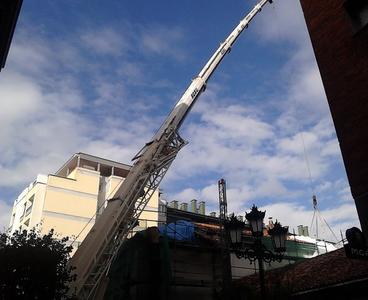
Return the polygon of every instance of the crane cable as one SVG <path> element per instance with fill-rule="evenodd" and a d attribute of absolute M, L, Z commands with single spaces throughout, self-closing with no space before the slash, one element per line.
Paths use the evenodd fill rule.
<path fill-rule="evenodd" d="M 300 137 L 302 142 L 304 159 L 305 161 L 308 173 L 308 176 L 310 184 L 310 188 L 312 192 L 313 197 L 317 197 L 314 195 L 316 194 L 315 192 L 313 180 L 310 164 L 310 163 L 305 143 L 304 135 L 299 122 L 297 122 L 298 126 L 298 130 L 300 133 Z"/>
<path fill-rule="evenodd" d="M 312 221 L 310 227 L 312 233 L 313 224 L 316 217 L 316 237 L 318 240 L 318 217 L 325 223 L 337 242 L 338 240 L 335 234 L 327 222 L 323 217 L 318 209 L 317 205 L 317 201 L 312 172 L 310 161 L 305 143 L 304 133 L 302 127 L 298 118 L 296 118 L 297 128 L 297 132 L 299 132 L 300 137 L 303 149 L 303 155 L 305 162 L 307 170 L 310 190 L 311 190 L 313 202 L 313 214 Z M 272 5 L 273 8 L 272 11 L 274 15 L 275 20 L 279 19 L 279 18 L 275 4 Z M 294 114 L 296 114 L 297 102 L 294 96 L 292 99 L 294 103 Z M 278 26 L 275 26 L 277 31 L 278 36 L 282 36 Z"/>
<path fill-rule="evenodd" d="M 339 242 L 338 238 L 337 237 L 334 232 L 325 219 L 322 215 L 318 208 L 317 199 L 315 195 L 313 195 L 313 205 L 314 211 L 311 223 L 311 230 L 312 232 L 312 227 L 314 223 L 314 218 L 316 221 L 316 237 L 318 240 L 318 216 L 322 222 L 323 221 L 330 231 L 337 242 Z"/>
<path fill-rule="evenodd" d="M 316 217 L 316 223 L 318 222 L 317 219 L 318 218 L 316 215 L 318 214 L 321 219 L 322 219 L 329 229 L 337 241 L 338 241 L 335 234 L 330 227 L 327 222 L 322 216 L 318 209 L 317 204 L 316 194 L 314 186 L 313 178 L 308 154 L 305 143 L 304 134 L 302 128 L 302 127 L 298 118 L 296 118 L 297 128 L 297 133 L 298 131 L 300 133 L 300 137 L 303 149 L 303 155 L 305 162 L 307 170 L 309 183 L 309 187 L 312 193 L 313 205 L 314 211 L 313 209 L 313 214 L 312 221 L 310 227 L 311 232 L 314 221 L 315 217 Z M 278 17 L 277 10 L 275 4 L 272 5 L 273 8 L 272 11 L 273 11 L 274 17 L 275 20 L 279 19 Z M 294 114 L 296 114 L 297 103 L 295 98 L 293 97 L 292 99 L 294 103 Z M 277 31 L 278 36 L 282 36 L 278 26 L 275 26 Z M 316 227 L 316 232 L 317 238 L 318 240 L 318 224 Z"/>
<path fill-rule="evenodd" d="M 299 122 L 297 122 L 299 128 L 300 136 L 302 141 L 304 157 L 308 173 L 309 180 L 310 184 L 310 188 L 312 192 L 313 210 L 313 215 L 310 228 L 312 233 L 312 228 L 314 221 L 315 218 L 316 222 L 316 237 L 318 240 L 318 217 L 326 224 L 329 230 L 330 231 L 337 242 L 339 241 L 336 235 L 325 219 L 322 215 L 318 208 L 318 206 L 314 185 L 311 169 L 310 163 L 307 150 L 305 144 L 304 135 Z M 295 98 L 294 100 L 295 104 L 296 104 Z"/>
<path fill-rule="evenodd" d="M 305 141 L 303 132 L 301 129 L 300 123 L 297 120 L 298 128 L 300 133 L 301 141 L 302 141 L 304 157 L 308 173 L 309 180 L 310 184 L 310 188 L 312 192 L 313 210 L 314 211 L 310 228 L 312 232 L 312 228 L 314 221 L 315 218 L 316 222 L 316 237 L 318 240 L 318 217 L 325 223 L 329 230 L 330 231 L 337 242 L 339 241 L 336 235 L 325 219 L 322 215 L 318 208 L 318 206 L 314 185 L 311 169 L 310 162 L 307 150 L 305 145 Z M 295 104 L 296 104 L 295 98 L 294 100 Z"/>
<path fill-rule="evenodd" d="M 297 130 L 300 134 L 300 137 L 303 148 L 303 154 L 307 169 L 309 182 L 309 188 L 311 189 L 312 195 L 315 195 L 315 193 L 312 174 L 309 160 L 308 155 L 305 144 L 304 133 L 303 135 L 302 127 L 298 118 L 296 118 Z M 272 11 L 274 15 L 274 20 L 276 20 L 280 19 L 278 15 L 275 3 L 273 3 L 272 7 Z M 293 96 L 292 101 L 294 105 L 294 115 L 296 115 L 297 102 L 295 98 Z M 277 35 L 280 37 L 282 35 L 278 26 L 275 26 L 275 27 L 277 31 Z"/>
<path fill-rule="evenodd" d="M 300 134 L 300 137 L 303 149 L 303 156 L 306 164 L 309 182 L 309 187 L 312 193 L 313 197 L 315 197 L 315 193 L 312 174 L 309 160 L 305 144 L 304 133 L 303 135 L 302 127 L 298 118 L 296 118 L 297 130 Z M 272 7 L 272 11 L 274 15 L 274 19 L 277 20 L 279 19 L 276 8 L 275 4 L 273 3 Z M 294 114 L 296 115 L 297 102 L 296 101 L 295 96 L 294 98 L 293 96 L 292 101 L 294 105 Z M 281 34 L 281 33 L 278 26 L 275 26 L 277 33 L 280 38 Z M 315 209 L 314 211 L 312 221 L 313 222 L 315 215 Z M 310 227 L 312 230 L 312 223 Z"/>
<path fill-rule="evenodd" d="M 318 209 L 317 202 L 315 186 L 312 174 L 312 170 L 310 161 L 307 149 L 305 142 L 304 134 L 299 118 L 296 118 L 297 130 L 300 134 L 300 137 L 303 149 L 303 155 L 305 162 L 307 170 L 309 183 L 309 187 L 311 191 L 312 195 L 313 207 L 313 215 L 311 224 L 310 229 L 312 233 L 312 228 L 315 217 L 317 224 L 318 215 L 326 225 L 336 240 L 338 240 L 335 234 L 327 222 L 323 217 Z M 294 96 L 293 98 L 294 106 L 294 113 L 296 116 L 297 106 L 297 102 Z M 272 12 L 273 11 L 275 15 L 275 19 L 277 19 L 277 11 L 274 4 Z M 316 226 L 316 234 L 318 240 L 318 225 Z M 279 30 L 278 26 L 276 26 L 277 30 Z M 280 33 L 278 31 L 279 37 Z"/>

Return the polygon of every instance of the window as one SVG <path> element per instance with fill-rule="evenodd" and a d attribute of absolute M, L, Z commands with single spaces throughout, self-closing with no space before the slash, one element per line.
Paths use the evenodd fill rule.
<path fill-rule="evenodd" d="M 166 213 L 166 205 L 161 203 L 160 202 L 158 209 L 158 211 L 162 213 Z"/>
<path fill-rule="evenodd" d="M 10 227 L 11 229 L 14 223 L 15 217 L 15 213 L 13 213 L 11 219 Z"/>
<path fill-rule="evenodd" d="M 24 217 L 26 212 L 27 202 L 23 204 L 23 208 L 21 218 L 20 216 L 21 221 Z"/>
<path fill-rule="evenodd" d="M 139 220 L 139 227 L 146 228 L 147 228 L 147 220 Z"/>
<path fill-rule="evenodd" d="M 368 0 L 347 0 L 344 5 L 351 19 L 353 27 L 355 31 L 359 31 L 362 28 L 368 24 Z"/>
<path fill-rule="evenodd" d="M 34 200 L 34 196 L 36 195 L 33 195 L 29 198 L 28 203 L 29 203 L 28 206 L 25 211 L 25 216 L 29 215 L 31 213 L 33 205 Z"/>

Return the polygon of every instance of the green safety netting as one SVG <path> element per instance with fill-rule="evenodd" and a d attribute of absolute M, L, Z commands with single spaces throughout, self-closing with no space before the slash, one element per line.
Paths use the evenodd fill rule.
<path fill-rule="evenodd" d="M 109 275 L 109 282 L 104 299 L 109 300 L 143 300 L 147 299 L 154 300 L 158 299 L 163 300 L 167 299 L 171 277 L 171 273 L 168 240 L 166 236 L 161 236 L 158 243 L 151 242 L 146 230 L 137 233 L 123 244 L 111 268 Z"/>

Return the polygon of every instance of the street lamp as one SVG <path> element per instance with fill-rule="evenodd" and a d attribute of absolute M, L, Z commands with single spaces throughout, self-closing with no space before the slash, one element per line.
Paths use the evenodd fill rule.
<path fill-rule="evenodd" d="M 263 236 L 263 222 L 265 215 L 265 211 L 263 212 L 258 210 L 258 209 L 254 204 L 253 206 L 250 213 L 246 213 L 245 217 L 249 222 L 251 226 L 252 234 L 252 235 L 256 237 L 260 237 Z"/>
<path fill-rule="evenodd" d="M 271 236 L 274 253 L 267 249 L 263 244 L 261 238 L 263 235 L 263 222 L 265 214 L 265 211 L 259 211 L 257 207 L 254 204 L 250 212 L 246 214 L 246 218 L 249 222 L 251 226 L 252 235 L 254 238 L 253 244 L 244 246 L 242 242 L 242 232 L 245 226 L 244 222 L 240 221 L 233 215 L 227 223 L 226 228 L 230 234 L 232 250 L 238 258 L 243 258 L 248 259 L 251 263 L 256 261 L 258 261 L 260 278 L 261 294 L 262 299 L 266 299 L 264 279 L 264 269 L 263 262 L 270 263 L 276 261 L 281 262 L 283 258 L 284 253 L 286 250 L 285 244 L 289 227 L 283 227 L 280 223 L 276 221 L 273 228 L 268 230 L 268 234 Z"/>
<path fill-rule="evenodd" d="M 233 248 L 237 248 L 241 246 L 242 238 L 242 232 L 245 227 L 245 223 L 241 221 L 234 216 L 234 214 L 230 215 L 230 219 L 226 222 L 225 226 L 230 235 L 231 244 Z"/>
<path fill-rule="evenodd" d="M 288 227 L 284 226 L 280 226 L 282 225 L 276 220 L 276 221 L 273 227 L 268 230 L 269 235 L 271 235 L 272 243 L 273 243 L 273 247 L 276 253 L 284 253 L 286 250 L 286 242 L 288 230 Z"/>

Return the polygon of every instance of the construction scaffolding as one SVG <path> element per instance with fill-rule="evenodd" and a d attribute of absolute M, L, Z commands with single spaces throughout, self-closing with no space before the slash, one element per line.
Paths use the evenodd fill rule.
<path fill-rule="evenodd" d="M 130 237 L 121 249 L 114 263 L 111 268 L 109 285 L 107 289 L 106 299 L 116 299 L 119 295 L 123 300 L 127 294 L 133 300 L 153 299 L 178 300 L 191 298 L 203 300 L 210 299 L 224 299 L 223 294 L 226 287 L 226 280 L 223 256 L 223 245 L 221 241 L 220 218 L 213 217 L 165 206 L 166 221 L 159 221 L 156 227 L 146 227 L 156 220 L 140 219 L 137 226 L 130 232 Z M 266 270 L 281 267 L 316 255 L 317 247 L 314 243 L 300 241 L 290 234 L 286 245 L 287 251 L 281 263 L 275 262 L 265 265 Z M 230 281 L 257 273 L 258 269 L 257 264 L 253 264 L 243 259 L 238 259 L 235 255 L 229 254 L 228 266 L 231 270 L 231 276 Z M 246 227 L 243 233 L 243 241 L 245 245 L 253 243 L 250 228 Z M 268 236 L 262 237 L 262 242 L 268 249 L 272 249 L 271 240 Z"/>

